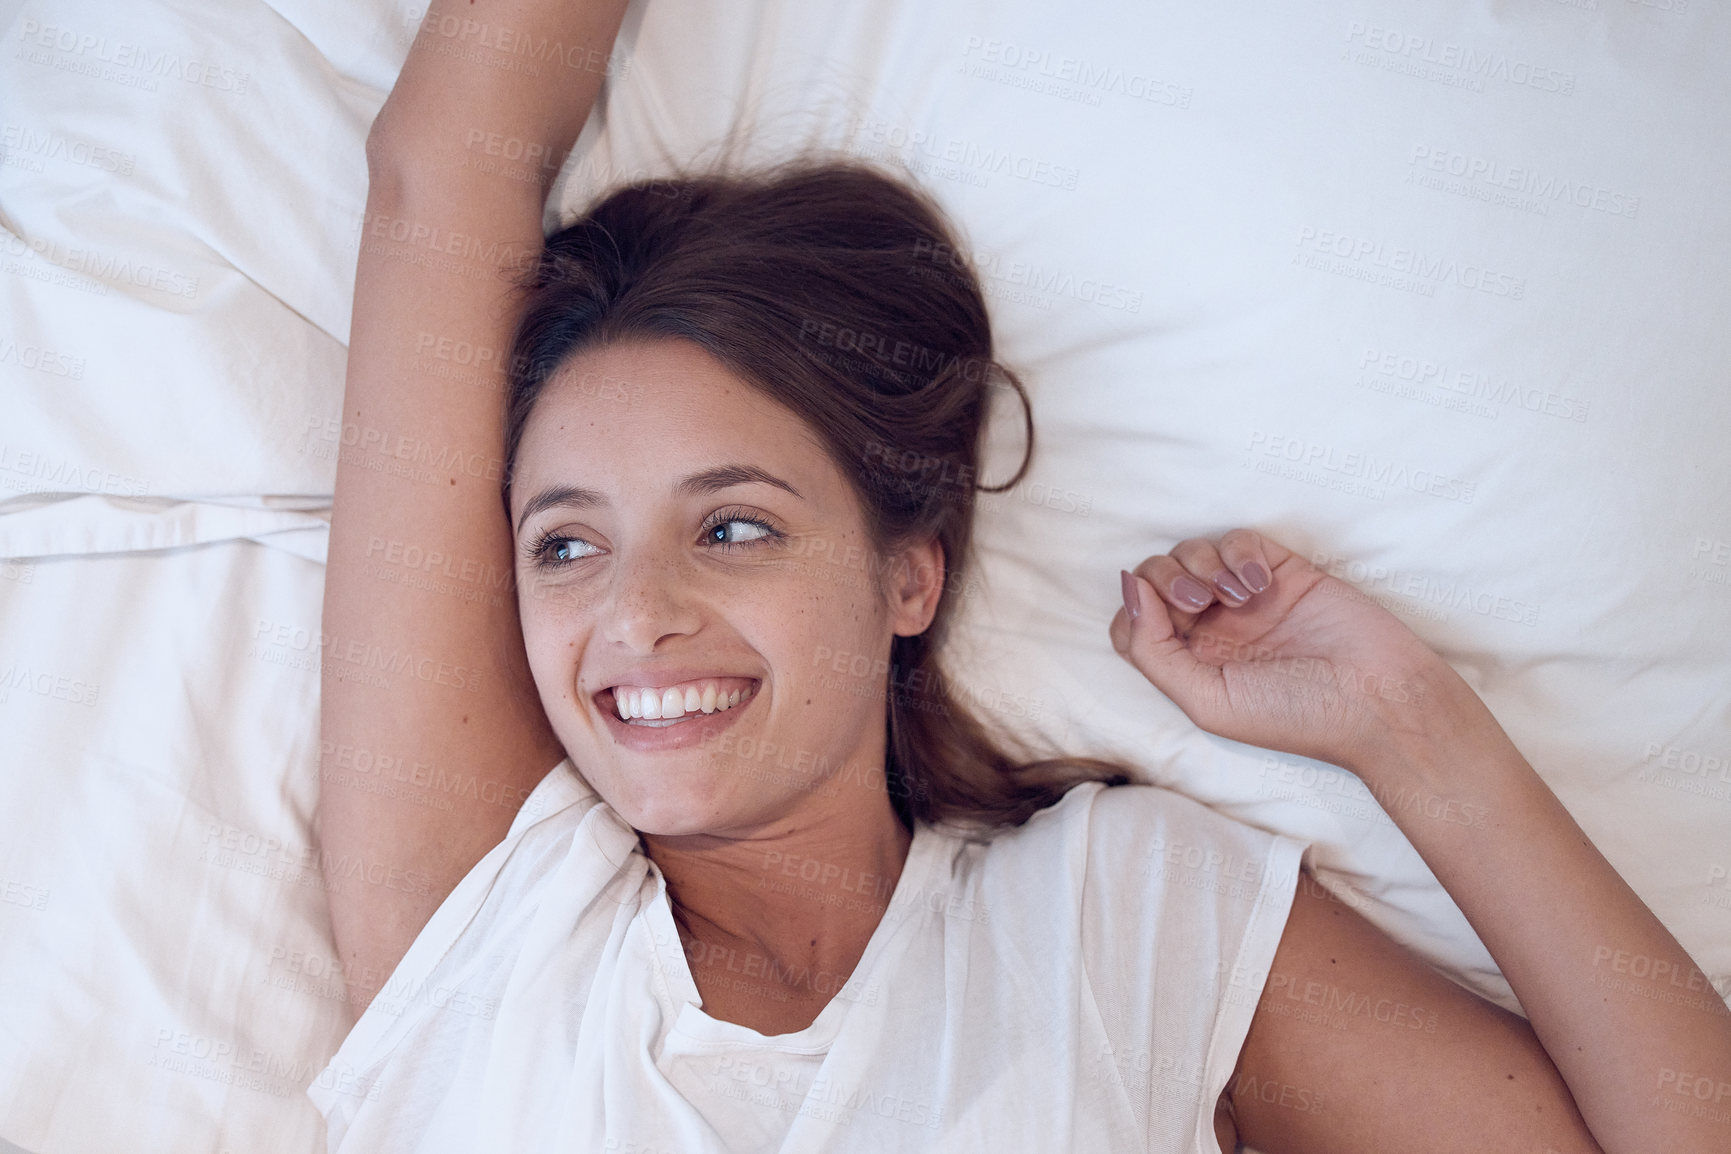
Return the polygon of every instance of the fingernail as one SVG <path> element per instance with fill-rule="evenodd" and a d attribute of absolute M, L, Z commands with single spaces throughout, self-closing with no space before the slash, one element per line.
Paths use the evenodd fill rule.
<path fill-rule="evenodd" d="M 1223 591 L 1234 599 L 1240 601 L 1247 601 L 1253 594 L 1234 576 L 1229 572 L 1223 571 L 1214 578 L 1215 584 Z"/>
<path fill-rule="evenodd" d="M 1135 580 L 1129 572 L 1121 569 L 1121 582 L 1122 596 L 1126 611 L 1131 620 L 1137 619 L 1141 613 L 1139 593 Z"/>
<path fill-rule="evenodd" d="M 1243 568 L 1243 575 L 1245 582 L 1253 592 L 1260 593 L 1269 587 L 1270 581 L 1269 573 L 1258 563 L 1253 561 L 1245 564 Z"/>
<path fill-rule="evenodd" d="M 1173 595 L 1175 599 L 1193 609 L 1198 610 L 1206 608 L 1212 598 L 1206 586 L 1196 579 L 1186 575 L 1178 577 L 1174 582 Z"/>

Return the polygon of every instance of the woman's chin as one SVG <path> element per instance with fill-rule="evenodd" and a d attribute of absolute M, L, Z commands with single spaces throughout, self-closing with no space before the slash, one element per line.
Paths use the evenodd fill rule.
<path fill-rule="evenodd" d="M 738 825 L 737 816 L 728 793 L 719 781 L 664 784 L 651 792 L 635 788 L 611 792 L 596 786 L 605 801 L 634 829 L 649 836 L 672 837 L 700 835 Z"/>

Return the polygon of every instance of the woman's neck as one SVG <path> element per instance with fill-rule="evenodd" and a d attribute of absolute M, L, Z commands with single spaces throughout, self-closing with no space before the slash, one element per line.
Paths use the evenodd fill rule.
<path fill-rule="evenodd" d="M 770 1033 L 787 1033 L 807 1026 L 850 978 L 889 904 L 909 852 L 913 836 L 896 815 L 885 792 L 856 787 L 841 790 L 758 832 L 739 837 L 642 835 L 647 854 L 663 873 L 693 978 L 709 1015 Z"/>

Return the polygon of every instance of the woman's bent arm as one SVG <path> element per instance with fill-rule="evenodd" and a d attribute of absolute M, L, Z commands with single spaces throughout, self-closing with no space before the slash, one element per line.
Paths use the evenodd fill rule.
<path fill-rule="evenodd" d="M 1330 1149 L 1457 1149 L 1464 1134 L 1490 1149 L 1509 1148 L 1509 1126 L 1532 1121 L 1484 1092 L 1470 1072 L 1474 1062 L 1505 1066 L 1503 1081 L 1530 1085 L 1528 1101 L 1555 1116 L 1572 1102 L 1598 1146 L 1613 1154 L 1723 1154 L 1731 1145 L 1731 1013 L 1686 952 L 1599 853 L 1463 679 L 1386 610 L 1285 548 L 1251 531 L 1234 530 L 1215 542 L 1194 538 L 1122 575 L 1126 607 L 1110 628 L 1119 650 L 1201 726 L 1225 737 L 1328 761 L 1356 772 L 1425 860 L 1497 961 L 1566 1092 L 1522 1063 L 1527 1047 L 1483 1014 L 1462 1014 L 1455 1053 L 1433 1052 L 1431 1061 L 1407 1061 L 1370 1034 L 1342 1037 L 1318 1048 L 1314 1070 L 1343 1069 L 1339 1101 L 1358 1107 L 1380 1102 L 1392 1111 L 1328 1135 Z M 1344 931 L 1348 918 L 1306 919 L 1301 908 L 1282 963 L 1325 973 L 1363 953 Z M 1302 1061 L 1317 1035 L 1283 1027 L 1267 995 L 1263 997 L 1241 1071 L 1260 1077 L 1275 1052 Z M 1319 1148 L 1284 1141 L 1292 1129 L 1253 1107 L 1240 1115 L 1246 1139 L 1271 1153 Z M 1450 1106 L 1459 1123 L 1421 1142 L 1398 1103 L 1420 1098 Z M 1382 975 L 1359 966 L 1355 984 L 1371 994 L 1410 981 L 1409 967 Z M 1209 592 L 1192 600 L 1189 583 Z"/>
<path fill-rule="evenodd" d="M 541 218 L 548 186 L 586 119 L 603 80 L 625 0 L 475 0 L 432 7 L 368 139 L 369 189 L 359 255 L 324 606 L 319 833 L 335 935 L 354 1014 L 371 999 L 445 895 L 505 832 L 526 795 L 562 754 L 535 693 L 518 625 L 510 532 L 499 500 L 505 364 L 517 314 L 511 276 L 542 244 Z"/>
<path fill-rule="evenodd" d="M 1689 956 L 1605 861 L 1464 682 L 1440 665 L 1430 680 L 1449 704 L 1423 714 L 1436 720 L 1348 766 L 1365 779 L 1456 901 L 1496 960 L 1528 1015 L 1525 1021 L 1446 981 L 1339 903 L 1317 897 L 1315 884 L 1302 885 L 1228 1095 L 1241 1137 L 1271 1154 L 1347 1153 L 1395 1148 L 1417 1151 L 1647 1152 L 1710 1154 L 1731 1148 L 1731 1014 Z M 1300 1113 L 1266 1092 L 1268 1087 L 1300 1086 L 1329 1109 Z"/>
<path fill-rule="evenodd" d="M 1255 1018 L 1224 1097 L 1236 1127 L 1217 1125 L 1227 1152 L 1237 1136 L 1268 1154 L 1602 1154 L 1557 1070 L 1525 1020 L 1452 983 L 1304 875 L 1267 977 Z"/>
<path fill-rule="evenodd" d="M 1409 795 L 1453 800 L 1453 820 L 1415 808 L 1394 818 L 1478 933 L 1517 996 L 1534 1033 L 1554 1062 L 1599 1145 L 1612 1154 L 1660 1150 L 1707 1154 L 1731 1149 L 1731 1013 L 1689 955 L 1602 856 L 1467 684 L 1439 659 L 1433 682 L 1438 691 L 1436 706 L 1412 709 L 1412 724 L 1391 726 L 1388 739 L 1348 763 L 1382 797 L 1402 789 Z M 1697 1092 L 1704 1084 L 1710 1091 L 1706 1110 Z"/>

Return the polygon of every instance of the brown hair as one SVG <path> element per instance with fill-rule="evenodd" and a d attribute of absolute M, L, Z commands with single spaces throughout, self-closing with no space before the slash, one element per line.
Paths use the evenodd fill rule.
<path fill-rule="evenodd" d="M 1129 782 L 1125 766 L 1092 758 L 1016 759 L 956 697 L 938 667 L 938 653 L 970 553 L 975 491 L 1003 492 L 1026 474 L 1034 450 L 1031 406 L 1020 380 L 996 362 L 983 294 L 935 203 L 920 191 L 858 162 L 806 159 L 754 172 L 636 183 L 608 194 L 582 218 L 552 235 L 525 284 L 526 300 L 509 365 L 503 493 L 508 513 L 511 471 L 527 420 L 546 380 L 575 352 L 626 339 L 677 339 L 693 343 L 803 420 L 815 432 L 855 492 L 876 558 L 886 558 L 908 543 L 936 538 L 943 550 L 946 578 L 933 621 L 921 635 L 894 638 L 890 652 L 885 775 L 894 808 L 903 821 L 961 821 L 990 827 L 1019 824 L 1082 781 Z M 1028 450 L 1015 474 L 1000 486 L 979 485 L 979 454 L 993 390 L 1013 391 L 1024 408 Z"/>

